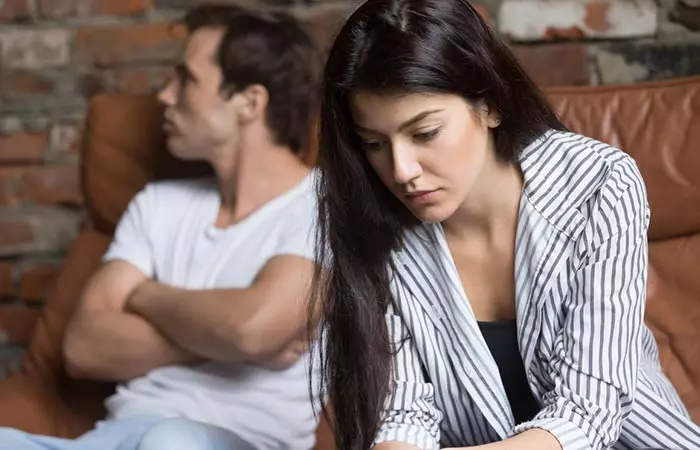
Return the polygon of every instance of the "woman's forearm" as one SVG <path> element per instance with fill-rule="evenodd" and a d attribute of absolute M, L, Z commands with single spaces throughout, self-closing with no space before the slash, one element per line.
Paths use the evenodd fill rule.
<path fill-rule="evenodd" d="M 458 449 L 450 449 L 453 450 L 464 450 L 468 449 L 473 450 L 562 450 L 560 443 L 551 433 L 543 429 L 530 429 L 510 438 L 501 441 L 488 444 L 470 447 L 466 447 Z"/>

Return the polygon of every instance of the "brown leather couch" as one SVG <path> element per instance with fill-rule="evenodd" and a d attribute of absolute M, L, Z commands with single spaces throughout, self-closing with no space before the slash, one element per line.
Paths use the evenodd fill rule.
<path fill-rule="evenodd" d="M 649 296 L 646 320 L 654 332 L 660 347 L 660 357 L 664 370 L 678 390 L 696 422 L 700 422 L 700 77 L 626 86 L 559 88 L 548 91 L 549 97 L 567 125 L 577 131 L 621 147 L 635 157 L 646 180 L 651 207 Z M 60 344 L 65 326 L 84 283 L 97 267 L 116 224 L 132 195 L 150 179 L 198 174 L 209 169 L 203 166 L 183 165 L 167 155 L 160 129 L 160 109 L 151 96 L 103 95 L 94 98 L 91 103 L 84 140 L 82 178 L 84 194 L 92 225 L 79 236 L 65 261 L 60 275 L 33 334 L 21 372 L 0 383 L 0 426 L 16 427 L 30 432 L 70 437 L 80 434 L 104 414 L 102 400 L 112 389 L 111 385 L 68 379 L 63 369 Z M 318 450 L 333 449 L 327 426 L 323 424 L 319 430 Z M 308 162 L 315 158 L 312 148 L 304 157 Z"/>

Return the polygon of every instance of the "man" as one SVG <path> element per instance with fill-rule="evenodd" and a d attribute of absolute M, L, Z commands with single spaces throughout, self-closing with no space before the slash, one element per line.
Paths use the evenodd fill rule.
<path fill-rule="evenodd" d="M 305 145 L 315 101 L 320 55 L 294 20 L 281 14 L 256 14 L 234 6 L 202 6 L 191 11 L 183 21 L 190 33 L 182 61 L 175 66 L 175 76 L 158 96 L 164 107 L 169 150 L 180 159 L 208 161 L 217 178 L 151 183 L 135 196 L 120 222 L 103 264 L 87 285 L 74 318 L 68 326 L 64 347 L 67 369 L 72 376 L 121 382 L 115 394 L 107 400 L 108 418 L 76 441 L 28 435 L 15 430 L 0 430 L 0 448 L 27 449 L 171 450 L 176 449 L 310 449 L 318 419 L 309 396 L 305 361 L 305 309 L 312 272 L 315 207 L 310 171 L 295 154 Z"/>

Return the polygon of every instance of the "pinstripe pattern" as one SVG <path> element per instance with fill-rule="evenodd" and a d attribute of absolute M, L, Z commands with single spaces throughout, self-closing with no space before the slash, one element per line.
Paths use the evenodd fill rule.
<path fill-rule="evenodd" d="M 543 408 L 531 422 L 515 424 L 497 367 L 480 332 L 452 260 L 440 224 L 426 224 L 407 234 L 403 248 L 394 255 L 397 270 L 391 283 L 397 305 L 387 313 L 387 326 L 397 351 L 391 395 L 376 443 L 397 440 L 433 450 L 442 446 L 468 446 L 497 441 L 531 428 L 545 428 L 557 437 L 565 450 L 646 448 L 700 449 L 700 429 L 690 419 L 675 391 L 661 371 L 654 337 L 643 324 L 646 285 L 648 209 L 644 184 L 633 159 L 611 146 L 572 133 L 550 132 L 521 152 L 520 162 L 525 181 L 519 214 L 515 259 L 516 309 L 519 344 L 531 388 Z"/>

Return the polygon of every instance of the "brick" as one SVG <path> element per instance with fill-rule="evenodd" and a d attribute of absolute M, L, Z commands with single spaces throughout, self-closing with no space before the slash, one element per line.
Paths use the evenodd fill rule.
<path fill-rule="evenodd" d="M 635 43 L 631 42 L 618 42 L 591 47 L 591 55 L 600 78 L 598 82 L 602 84 L 619 83 L 631 83 L 643 81 L 658 80 L 695 75 L 700 73 L 700 58 L 694 56 L 700 54 L 700 42 L 670 42 L 666 43 L 652 42 Z"/>
<path fill-rule="evenodd" d="M 589 85 L 589 71 L 587 47 L 579 44 L 548 44 L 533 46 L 520 46 L 514 48 L 515 54 L 527 72 L 539 86 L 569 85 Z M 554 60 L 556 64 L 556 71 L 551 67 Z"/>
<path fill-rule="evenodd" d="M 34 241 L 34 233 L 32 225 L 30 222 L 24 220 L 8 219 L 4 219 L 0 217 L 0 229 L 3 233 L 0 233 L 0 248 L 10 246 L 20 246 L 30 244 Z"/>
<path fill-rule="evenodd" d="M 25 20 L 29 18 L 30 14 L 28 2 L 30 0 L 0 0 L 0 20 L 4 21 L 17 20 Z"/>
<path fill-rule="evenodd" d="M 39 315 L 41 311 L 20 307 L 4 306 L 0 308 L 0 343 L 6 343 L 20 345 L 24 345 L 28 343 Z"/>
<path fill-rule="evenodd" d="M 160 9 L 184 9 L 192 7 L 198 4 L 200 0 L 155 0 L 155 6 Z"/>
<path fill-rule="evenodd" d="M 56 156 L 77 155 L 79 152 L 81 133 L 81 125 L 77 123 L 62 122 L 52 124 L 49 133 L 49 154 L 52 156 Z"/>
<path fill-rule="evenodd" d="M 106 80 L 103 73 L 91 72 L 83 75 L 77 80 L 78 91 L 84 96 L 88 98 L 100 93 L 107 91 L 111 82 Z"/>
<path fill-rule="evenodd" d="M 681 1 L 676 2 L 674 10 L 671 12 L 670 16 L 672 20 L 681 24 L 689 30 L 694 31 L 700 31 L 700 1 L 693 2 L 689 0 Z"/>
<path fill-rule="evenodd" d="M 68 250 L 75 239 L 81 223 L 81 213 L 70 209 L 57 207 L 28 205 L 21 207 L 0 207 L 0 256 L 6 257 L 20 255 L 29 255 L 37 253 L 62 252 Z"/>
<path fill-rule="evenodd" d="M 171 26 L 169 23 L 157 23 L 153 24 L 146 24 L 101 28 L 86 28 L 78 30 L 76 35 L 75 52 L 76 59 L 85 64 L 91 64 L 97 66 L 108 66 L 123 63 L 137 63 L 172 62 L 179 54 L 181 50 L 184 34 Z"/>
<path fill-rule="evenodd" d="M 19 132 L 11 134 L 0 134 L 0 163 L 15 162 L 37 162 L 43 159 L 48 140 L 45 133 L 39 133 Z"/>
<path fill-rule="evenodd" d="M 49 122 L 48 118 L 46 116 L 38 115 L 33 115 L 31 116 L 25 116 L 21 118 L 21 129 L 30 132 L 43 132 L 47 129 Z"/>
<path fill-rule="evenodd" d="M 71 17 L 85 17 L 103 15 L 118 16 L 142 13 L 152 8 L 152 0 L 39 0 L 39 12 L 42 17 L 53 19 L 63 19 Z"/>
<path fill-rule="evenodd" d="M 13 274 L 13 263 L 8 261 L 0 261 L 0 297 L 7 298 L 13 298 L 15 295 L 15 286 Z"/>
<path fill-rule="evenodd" d="M 43 301 L 57 278 L 60 270 L 60 262 L 32 262 L 22 264 L 21 270 L 19 296 L 23 301 L 32 302 Z"/>
<path fill-rule="evenodd" d="M 55 205 L 59 204 L 78 205 L 82 203 L 82 196 L 80 190 L 78 167 L 74 165 L 56 165 L 54 166 L 21 166 L 0 168 L 0 203 L 7 205 L 17 205 L 23 202 L 30 202 L 43 205 Z"/>
<path fill-rule="evenodd" d="M 79 80 L 79 90 L 88 97 L 103 92 L 114 92 L 136 94 L 155 92 L 162 88 L 172 74 L 172 68 L 169 64 L 168 66 L 148 66 L 122 67 L 94 69 L 88 73 L 84 74 Z"/>
<path fill-rule="evenodd" d="M 169 67 L 132 67 L 116 70 L 113 76 L 114 89 L 119 92 L 132 93 L 145 93 L 154 92 L 162 88 L 166 81 L 172 75 L 172 69 Z"/>
<path fill-rule="evenodd" d="M 31 94 L 50 93 L 53 89 L 53 83 L 45 77 L 39 74 L 33 73 L 13 73 L 0 76 L 0 97 L 4 97 L 19 94 Z"/>
<path fill-rule="evenodd" d="M 0 58 L 5 69 L 27 69 L 31 70 L 65 66 L 69 63 L 71 32 L 64 29 L 34 29 L 32 30 L 14 30 L 0 32 Z"/>
<path fill-rule="evenodd" d="M 654 0 L 620 1 L 610 0 L 561 0 L 556 2 L 545 0 L 505 0 L 500 6 L 498 16 L 498 28 L 501 33 L 516 41 L 534 41 L 558 39 L 609 38 L 626 38 L 648 36 L 653 36 L 657 29 L 657 7 Z"/>
<path fill-rule="evenodd" d="M 85 110 L 88 98 L 78 94 L 59 95 L 60 94 L 43 94 L 33 95 L 28 98 L 21 96 L 3 99 L 1 107 L 3 114 L 22 116 L 27 118 L 31 122 L 35 117 L 39 117 L 41 121 L 49 122 L 45 117 L 59 117 L 80 112 Z"/>
<path fill-rule="evenodd" d="M 9 116 L 3 117 L 0 114 L 0 134 L 6 134 L 15 133 L 24 130 L 23 118 L 15 116 Z"/>

